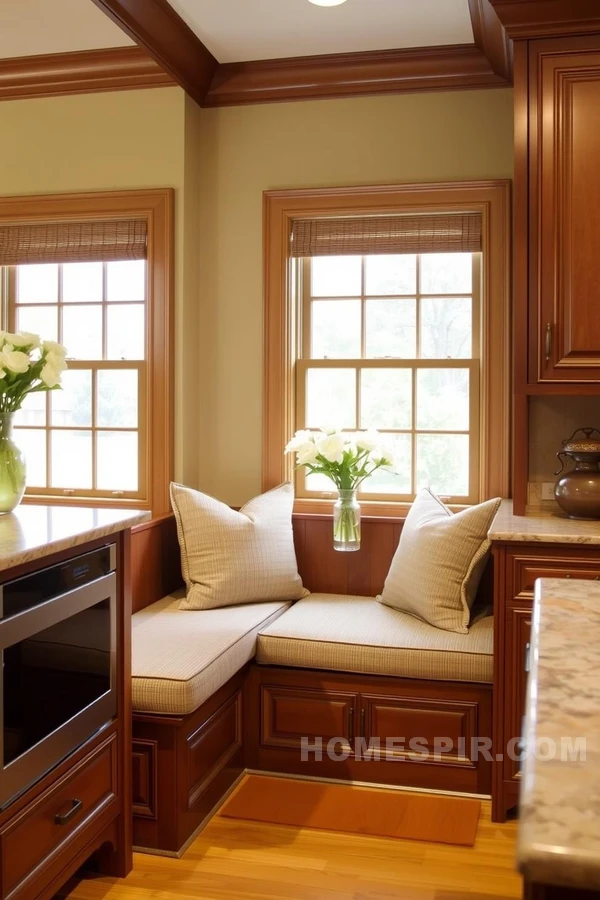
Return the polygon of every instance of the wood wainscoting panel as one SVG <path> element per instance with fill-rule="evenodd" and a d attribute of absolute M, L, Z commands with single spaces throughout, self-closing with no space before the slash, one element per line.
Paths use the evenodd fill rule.
<path fill-rule="evenodd" d="M 227 700 L 211 717 L 194 731 L 186 736 L 188 773 L 188 809 L 192 809 L 207 788 L 218 774 L 242 747 L 242 690 L 240 689 Z"/>
<path fill-rule="evenodd" d="M 157 764 L 156 755 L 158 751 L 158 743 L 154 740 L 138 740 L 132 742 L 132 807 L 134 816 L 156 819 L 156 792 Z"/>
<path fill-rule="evenodd" d="M 132 609 L 134 613 L 159 600 L 183 586 L 180 557 L 175 518 L 171 513 L 133 527 L 131 539 L 132 595 Z"/>

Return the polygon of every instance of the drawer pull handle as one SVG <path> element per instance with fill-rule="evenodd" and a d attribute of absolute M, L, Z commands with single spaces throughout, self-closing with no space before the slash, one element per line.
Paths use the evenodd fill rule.
<path fill-rule="evenodd" d="M 549 321 L 546 328 L 545 341 L 545 356 L 547 363 L 551 357 L 552 347 L 552 325 Z"/>
<path fill-rule="evenodd" d="M 54 818 L 55 824 L 63 826 L 68 823 L 81 809 L 83 805 L 83 800 L 73 799 L 71 808 L 65 814 L 56 814 Z"/>
<path fill-rule="evenodd" d="M 524 667 L 527 674 L 530 670 L 530 644 L 531 643 L 527 642 L 525 648 L 525 662 Z"/>

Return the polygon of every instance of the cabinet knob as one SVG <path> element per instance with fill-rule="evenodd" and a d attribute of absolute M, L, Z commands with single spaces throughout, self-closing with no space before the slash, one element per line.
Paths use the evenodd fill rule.
<path fill-rule="evenodd" d="M 545 353 L 546 363 L 550 360 L 552 349 L 552 338 L 553 334 L 552 323 L 548 322 L 546 327 L 545 340 Z"/>

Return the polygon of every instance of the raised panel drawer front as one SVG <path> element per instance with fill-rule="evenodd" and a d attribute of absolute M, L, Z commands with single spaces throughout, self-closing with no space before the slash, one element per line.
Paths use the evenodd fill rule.
<path fill-rule="evenodd" d="M 205 722 L 195 731 L 186 737 L 188 782 L 188 808 L 191 809 L 219 773 L 235 755 L 242 746 L 242 692 L 239 690 L 231 697 Z"/>
<path fill-rule="evenodd" d="M 475 767 L 471 759 L 471 741 L 477 737 L 477 703 L 420 698 L 398 698 L 382 695 L 372 695 L 361 693 L 361 732 L 366 742 L 365 758 L 375 753 L 388 760 L 422 759 L 426 762 L 441 765 L 460 765 Z M 411 739 L 419 739 L 419 747 L 410 748 Z M 373 740 L 377 741 L 370 750 L 370 745 Z"/>
<path fill-rule="evenodd" d="M 552 578 L 600 580 L 600 552 L 598 561 L 566 558 L 561 556 L 559 550 L 556 558 L 531 558 L 520 556 L 512 556 L 512 592 L 508 592 L 508 599 L 532 601 L 534 594 L 534 587 L 536 579 L 545 578 Z"/>
<path fill-rule="evenodd" d="M 6 897 L 35 870 L 43 867 L 84 829 L 91 828 L 94 820 L 113 803 L 117 807 L 117 735 L 113 736 L 94 750 L 71 771 L 24 809 L 21 814 L 11 821 L 0 835 L 2 868 L 2 898 Z"/>
<path fill-rule="evenodd" d="M 597 163 L 600 158 L 600 54 L 596 37 L 531 42 L 531 149 L 534 167 L 539 165 L 539 196 L 531 220 L 533 248 L 530 270 L 534 279 L 539 272 L 539 292 L 537 298 L 539 346 L 537 380 L 594 382 L 600 378 L 600 318 L 598 311 L 600 276 L 600 170 Z M 538 191 L 532 174 L 533 197 Z"/>
<path fill-rule="evenodd" d="M 261 744 L 266 747 L 301 749 L 303 737 L 312 740 L 322 737 L 324 745 L 333 738 L 342 738 L 345 746 L 353 750 L 353 738 L 355 731 L 354 714 L 358 704 L 357 694 L 337 691 L 318 690 L 270 685 L 262 685 L 261 696 Z"/>
<path fill-rule="evenodd" d="M 512 758 L 508 752 L 509 744 L 514 747 L 514 742 L 522 737 L 523 719 L 525 713 L 532 614 L 532 608 L 515 608 L 511 607 L 507 610 L 506 631 L 507 657 L 505 719 L 505 758 L 504 769 L 505 777 L 514 780 L 519 780 L 521 771 L 519 760 Z"/>

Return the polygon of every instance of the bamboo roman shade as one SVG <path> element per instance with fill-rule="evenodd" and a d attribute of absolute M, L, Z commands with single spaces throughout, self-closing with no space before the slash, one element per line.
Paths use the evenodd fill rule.
<path fill-rule="evenodd" d="M 21 224 L 0 226 L 0 266 L 9 266 L 25 264 L 134 260 L 146 259 L 147 253 L 147 219 L 124 220 Z"/>
<path fill-rule="evenodd" d="M 401 254 L 463 252 L 477 252 L 482 250 L 482 222 L 480 213 L 461 213 L 427 214 L 301 219 L 294 220 L 292 225 L 291 254 L 293 258 L 332 255 Z"/>

